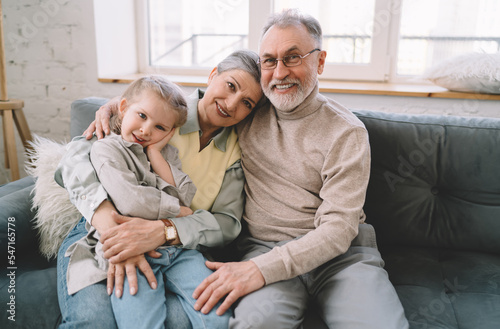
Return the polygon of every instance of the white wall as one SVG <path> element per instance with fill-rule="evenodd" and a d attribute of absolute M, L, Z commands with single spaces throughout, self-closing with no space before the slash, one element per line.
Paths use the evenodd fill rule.
<path fill-rule="evenodd" d="M 124 85 L 98 83 L 97 78 L 97 63 L 94 27 L 93 0 L 2 0 L 2 7 L 4 18 L 4 33 L 6 56 L 8 89 L 9 97 L 21 99 L 25 102 L 24 111 L 32 133 L 60 141 L 69 140 L 70 105 L 73 100 L 91 95 L 98 95 L 106 97 L 116 96 L 122 92 Z M 4 166 L 3 136 L 2 136 L 0 159 L 0 183 L 6 182 L 10 177 Z M 24 160 L 22 145 L 18 139 L 19 162 L 21 167 Z"/>
<path fill-rule="evenodd" d="M 89 96 L 113 97 L 121 93 L 126 86 L 121 84 L 104 84 L 97 81 L 98 68 L 94 22 L 94 6 L 92 0 L 2 0 L 9 97 L 25 100 L 24 112 L 32 133 L 59 141 L 69 140 L 70 105 L 73 100 Z M 500 117 L 500 101 L 455 100 L 362 95 L 329 94 L 348 107 L 355 109 L 371 109 L 390 112 L 397 112 Z M 7 182 L 10 174 L 4 167 L 3 139 L 0 143 L 0 184 Z M 21 144 L 18 140 L 19 160 L 21 164 L 25 160 Z"/>

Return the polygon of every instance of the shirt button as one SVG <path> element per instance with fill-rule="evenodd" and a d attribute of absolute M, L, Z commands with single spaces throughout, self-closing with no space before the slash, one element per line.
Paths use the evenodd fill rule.
<path fill-rule="evenodd" d="M 86 200 L 86 195 L 82 195 L 81 198 L 82 200 Z"/>
<path fill-rule="evenodd" d="M 93 203 L 91 203 L 90 206 L 92 209 L 94 208 L 95 204 Z"/>

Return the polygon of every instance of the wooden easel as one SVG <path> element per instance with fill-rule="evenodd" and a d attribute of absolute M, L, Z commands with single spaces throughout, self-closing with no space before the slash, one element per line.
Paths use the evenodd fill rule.
<path fill-rule="evenodd" d="M 5 153 L 5 167 L 10 168 L 12 181 L 17 180 L 20 178 L 16 147 L 16 143 L 14 131 L 14 123 L 15 123 L 19 132 L 22 141 L 25 148 L 30 148 L 28 143 L 32 138 L 29 127 L 23 112 L 24 102 L 21 100 L 8 98 L 6 76 L 6 63 L 4 49 L 3 16 L 2 8 L 0 0 L 0 113 L 2 117 L 3 127 L 3 134 Z"/>

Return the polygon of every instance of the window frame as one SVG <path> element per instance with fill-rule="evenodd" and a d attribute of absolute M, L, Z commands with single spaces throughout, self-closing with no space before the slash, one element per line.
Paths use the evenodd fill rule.
<path fill-rule="evenodd" d="M 391 9 L 393 0 L 375 0 L 375 19 L 374 28 L 378 28 L 377 33 L 373 33 L 371 56 L 371 61 L 367 64 L 326 64 L 321 78 L 332 80 L 348 80 L 381 81 L 385 82 L 389 80 L 391 63 L 387 51 L 389 43 L 390 30 L 392 25 L 392 11 Z M 150 56 L 148 42 L 147 0 L 135 0 L 136 15 L 138 58 L 138 66 L 140 72 L 150 74 L 154 73 L 171 75 L 176 76 L 184 75 L 191 76 L 208 76 L 212 68 L 194 68 L 156 67 L 149 65 Z M 274 7 L 273 0 L 251 0 L 249 3 L 249 26 L 248 45 L 249 49 L 258 52 L 261 31 Z"/>
<path fill-rule="evenodd" d="M 412 76 L 397 75 L 397 62 L 400 26 L 401 22 L 402 0 L 375 0 L 375 7 L 374 20 L 371 27 L 372 31 L 370 62 L 366 64 L 342 64 L 326 63 L 320 80 L 333 80 L 412 84 L 431 85 L 431 82 Z M 199 77 L 207 77 L 213 68 L 185 67 L 161 67 L 148 65 L 150 56 L 148 43 L 147 0 L 133 0 L 135 4 L 135 19 L 136 31 L 138 72 L 148 74 L 165 74 L 170 76 Z M 249 24 L 248 49 L 258 52 L 261 31 L 274 7 L 274 0 L 249 0 Z M 223 4 L 230 6 L 232 0 L 218 0 Z"/>

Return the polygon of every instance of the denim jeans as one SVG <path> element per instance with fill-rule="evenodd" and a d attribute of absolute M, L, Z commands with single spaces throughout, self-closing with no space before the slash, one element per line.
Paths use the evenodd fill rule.
<path fill-rule="evenodd" d="M 138 291 L 133 297 L 129 292 L 128 280 L 125 280 L 123 297 L 117 298 L 114 293 L 110 299 L 119 328 L 143 329 L 150 329 L 163 328 L 163 319 L 169 306 L 165 304 L 165 291 L 172 291 L 180 301 L 194 328 L 226 329 L 233 311 L 228 311 L 222 316 L 218 316 L 215 312 L 220 303 L 207 315 L 193 309 L 196 301 L 192 297 L 194 290 L 204 279 L 212 273 L 205 265 L 205 258 L 199 251 L 170 247 L 164 249 L 157 249 L 163 255 L 159 258 L 146 257 L 158 281 L 157 290 L 150 289 L 144 274 L 138 273 Z"/>
<path fill-rule="evenodd" d="M 117 327 L 111 304 L 111 300 L 107 293 L 106 282 L 104 281 L 85 288 L 73 295 L 68 295 L 67 289 L 66 274 L 69 261 L 69 257 L 63 257 L 69 246 L 86 235 L 87 231 L 85 228 L 85 219 L 83 218 L 69 234 L 63 242 L 60 248 L 57 261 L 57 284 L 59 305 L 62 313 L 62 320 L 59 329 L 66 329 L 70 328 L 79 329 L 85 328 L 92 329 L 112 329 Z M 187 329 L 191 328 L 191 324 L 181 304 L 176 296 L 171 293 L 165 293 L 166 299 L 165 303 L 168 310 L 165 320 L 165 328 Z"/>

